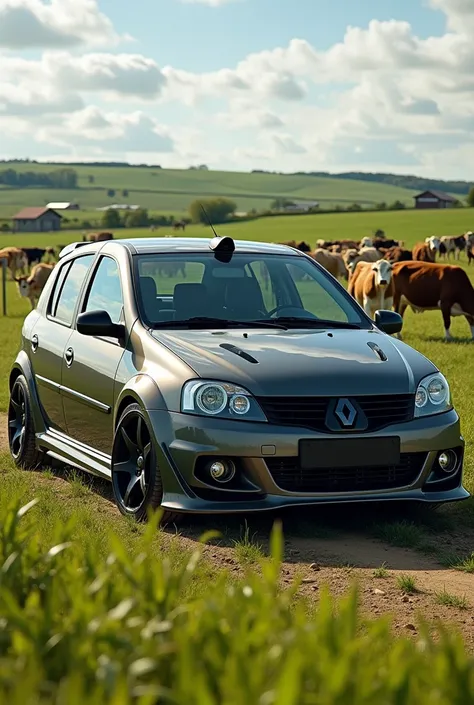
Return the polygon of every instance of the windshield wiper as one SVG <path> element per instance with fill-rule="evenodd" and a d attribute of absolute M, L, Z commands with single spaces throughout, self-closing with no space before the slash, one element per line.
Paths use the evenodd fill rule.
<path fill-rule="evenodd" d="M 224 319 L 200 316 L 181 320 L 170 320 L 154 323 L 152 329 L 181 328 L 195 328 L 199 329 L 206 328 L 267 328 L 287 330 L 287 326 L 284 323 L 277 320 L 274 322 L 270 320 L 266 321 L 248 321 Z"/>
<path fill-rule="evenodd" d="M 310 328 L 323 328 L 346 329 L 360 329 L 361 327 L 359 324 L 330 320 L 314 318 L 300 317 L 295 316 L 293 317 L 277 317 L 273 319 L 276 323 L 280 323 L 290 327 Z"/>

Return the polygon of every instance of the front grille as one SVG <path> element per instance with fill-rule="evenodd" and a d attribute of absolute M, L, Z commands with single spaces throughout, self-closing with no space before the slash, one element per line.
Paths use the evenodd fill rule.
<path fill-rule="evenodd" d="M 395 466 L 302 469 L 299 464 L 298 457 L 266 458 L 266 465 L 276 485 L 283 490 L 291 492 L 306 493 L 327 493 L 388 490 L 411 485 L 416 481 L 422 469 L 427 456 L 425 452 L 401 454 L 399 464 Z"/>
<path fill-rule="evenodd" d="M 258 397 L 257 400 L 265 413 L 269 422 L 279 425 L 294 426 L 327 433 L 331 432 L 326 426 L 325 421 L 328 405 L 335 397 Z M 392 424 L 402 423 L 412 420 L 414 412 L 414 395 L 371 395 L 367 396 L 349 397 L 357 402 L 367 417 L 368 425 L 366 432 L 374 432 Z M 347 433 L 349 429 L 340 429 Z"/>

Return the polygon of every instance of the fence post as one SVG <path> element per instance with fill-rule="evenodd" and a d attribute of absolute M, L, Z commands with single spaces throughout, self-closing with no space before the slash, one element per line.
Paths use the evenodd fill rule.
<path fill-rule="evenodd" d="M 7 274 L 7 261 L 6 257 L 1 259 L 2 269 L 2 294 L 3 312 L 3 316 L 7 316 L 6 290 Z"/>

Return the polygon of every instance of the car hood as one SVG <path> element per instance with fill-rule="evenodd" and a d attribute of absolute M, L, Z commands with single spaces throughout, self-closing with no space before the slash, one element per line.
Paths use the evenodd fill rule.
<path fill-rule="evenodd" d="M 201 378 L 231 382 L 243 386 L 255 395 L 309 396 L 314 395 L 329 396 L 376 394 L 413 394 L 421 378 L 438 370 L 426 357 L 402 342 L 376 330 L 287 330 L 250 330 L 204 331 L 200 330 L 170 331 L 153 331 L 152 335 L 186 363 Z M 383 352 L 384 361 L 372 347 L 374 344 Z"/>

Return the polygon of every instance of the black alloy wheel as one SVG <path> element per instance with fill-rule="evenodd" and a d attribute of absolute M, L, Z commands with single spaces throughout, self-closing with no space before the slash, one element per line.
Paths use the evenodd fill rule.
<path fill-rule="evenodd" d="M 39 463 L 41 455 L 36 446 L 35 434 L 33 421 L 31 413 L 31 401 L 28 386 L 24 376 L 20 375 L 15 381 L 11 391 L 8 412 L 8 437 L 10 452 L 13 459 L 16 465 L 28 469 L 34 469 Z"/>
<path fill-rule="evenodd" d="M 122 514 L 127 515 L 140 522 L 147 521 L 149 510 L 156 510 L 160 506 L 163 495 L 162 481 L 157 462 L 153 441 L 148 425 L 141 408 L 138 404 L 131 404 L 124 411 L 117 425 L 113 447 L 112 458 L 112 481 L 114 497 L 117 505 Z M 164 511 L 161 522 L 165 523 L 176 520 L 179 515 L 173 512 Z"/>

